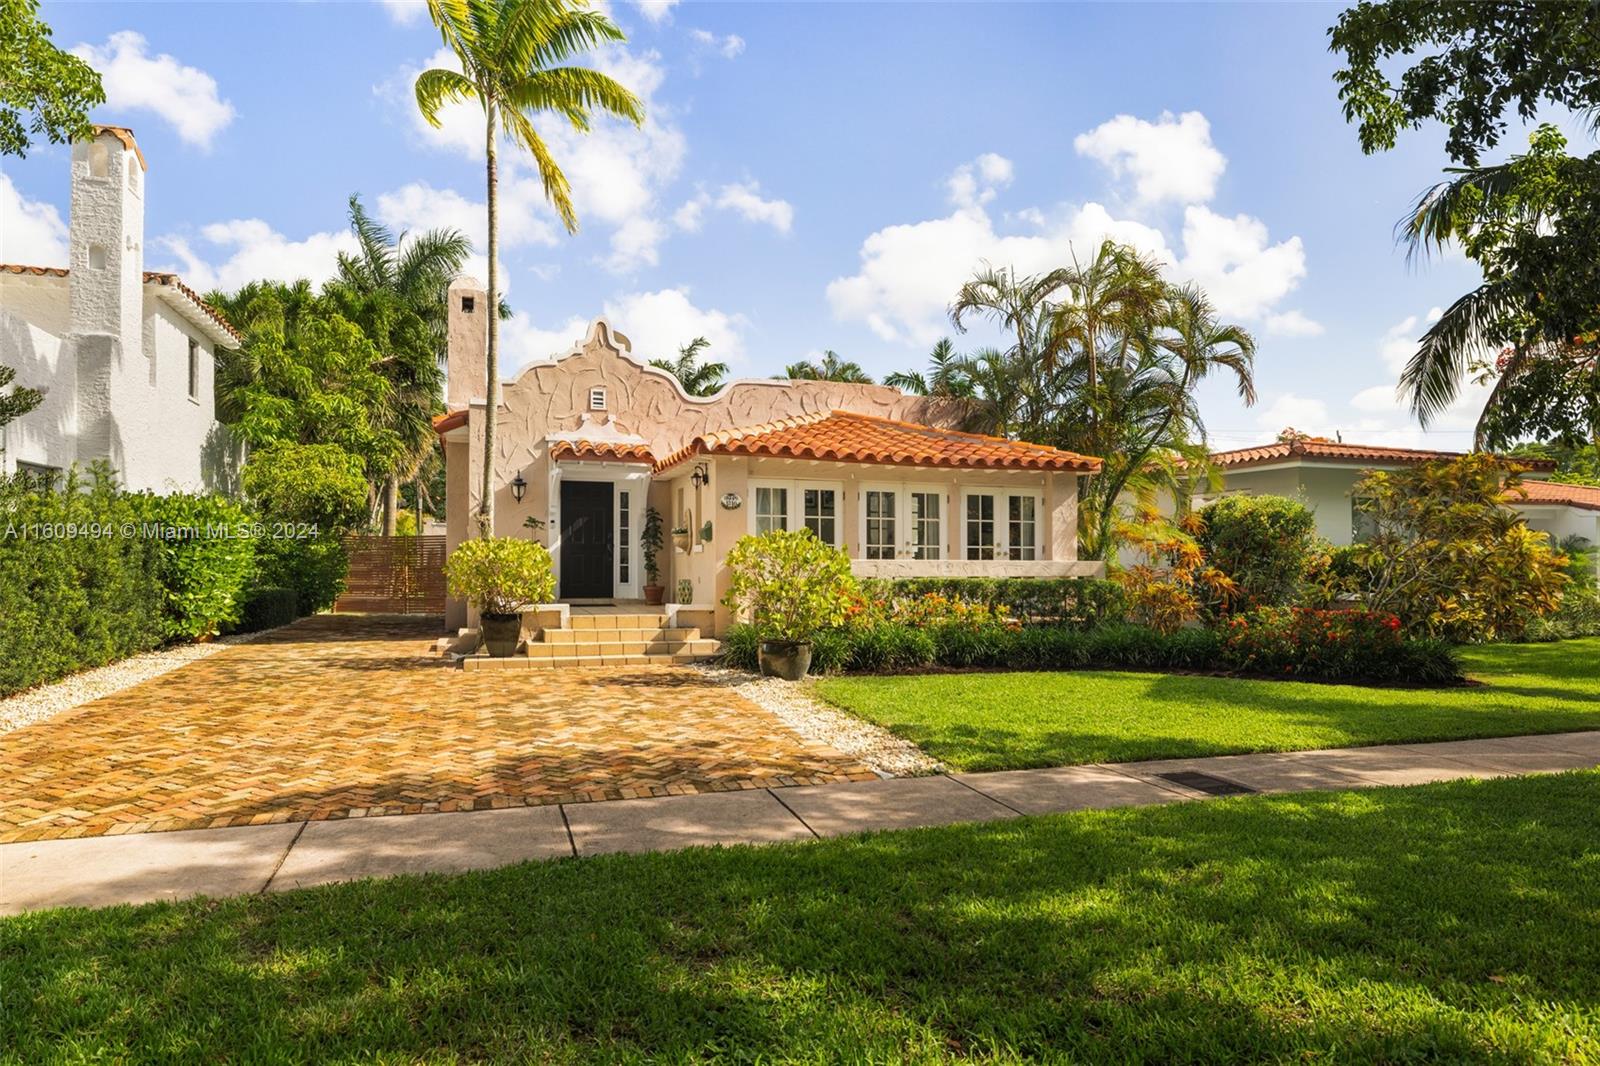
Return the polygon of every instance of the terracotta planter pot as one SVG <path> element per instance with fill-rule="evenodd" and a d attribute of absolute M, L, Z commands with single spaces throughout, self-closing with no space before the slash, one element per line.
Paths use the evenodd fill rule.
<path fill-rule="evenodd" d="M 772 676 L 791 681 L 798 681 L 805 677 L 810 667 L 812 656 L 812 644 L 805 641 L 764 641 L 759 646 L 758 657 L 761 675 Z"/>
<path fill-rule="evenodd" d="M 491 657 L 508 657 L 514 655 L 520 642 L 521 614 L 481 614 L 480 619 L 480 630 L 483 644 Z"/>
<path fill-rule="evenodd" d="M 660 605 L 663 603 L 665 590 L 663 586 L 655 585 L 645 585 L 642 590 L 644 600 L 647 605 Z"/>

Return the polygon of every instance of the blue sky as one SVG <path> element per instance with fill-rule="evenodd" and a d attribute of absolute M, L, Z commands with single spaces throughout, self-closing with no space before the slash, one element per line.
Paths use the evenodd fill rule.
<path fill-rule="evenodd" d="M 1042 269 L 1109 233 L 1142 245 L 1209 289 L 1225 314 L 1257 331 L 1259 405 L 1246 410 L 1221 383 L 1205 387 L 1203 407 L 1217 447 L 1265 441 L 1285 425 L 1365 441 L 1452 447 L 1467 444 L 1475 396 L 1426 434 L 1392 400 L 1396 368 L 1430 313 L 1473 285 L 1476 271 L 1458 256 L 1413 268 L 1391 239 L 1395 219 L 1445 163 L 1440 130 L 1424 129 L 1384 156 L 1364 157 L 1339 111 L 1325 39 L 1338 5 L 637 4 L 614 0 L 610 10 L 630 39 L 596 61 L 647 99 L 650 119 L 642 132 L 608 123 L 584 140 L 545 125 L 574 182 L 583 231 L 560 234 L 527 167 L 508 161 L 502 257 L 517 318 L 505 335 L 510 365 L 570 344 L 587 320 L 605 312 L 645 356 L 664 355 L 699 332 L 740 375 L 771 375 L 788 362 L 832 348 L 878 374 L 923 363 L 932 340 L 951 331 L 941 311 L 977 259 Z M 58 44 L 81 49 L 105 74 L 110 99 L 96 118 L 133 127 L 148 160 L 147 266 L 178 269 L 196 287 L 233 286 L 253 276 L 326 276 L 344 235 L 345 197 L 359 191 L 374 212 L 400 229 L 447 224 L 482 233 L 481 119 L 462 112 L 433 134 L 417 118 L 409 84 L 418 70 L 440 63 L 438 38 L 418 4 L 352 3 L 45 4 Z M 0 172 L 0 261 L 64 263 L 67 154 L 45 146 Z"/>

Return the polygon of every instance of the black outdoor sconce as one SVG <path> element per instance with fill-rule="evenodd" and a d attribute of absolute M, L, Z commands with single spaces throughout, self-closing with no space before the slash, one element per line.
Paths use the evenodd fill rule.
<path fill-rule="evenodd" d="M 710 482 L 709 474 L 706 463 L 700 463 L 695 468 L 691 476 L 691 481 L 697 490 Z"/>
<path fill-rule="evenodd" d="M 527 487 L 527 483 L 519 472 L 510 484 L 511 489 L 514 500 L 519 503 L 523 500 Z"/>

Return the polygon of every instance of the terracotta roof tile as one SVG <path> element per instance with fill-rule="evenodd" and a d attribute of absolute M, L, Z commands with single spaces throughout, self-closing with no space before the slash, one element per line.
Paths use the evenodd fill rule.
<path fill-rule="evenodd" d="M 1600 487 L 1533 480 L 1523 480 L 1521 488 L 1526 494 L 1526 503 L 1567 505 L 1582 509 L 1600 511 Z M 1512 492 L 1512 503 L 1517 502 L 1517 492 Z"/>
<path fill-rule="evenodd" d="M 656 471 L 664 470 L 698 453 L 781 457 L 829 461 L 937 467 L 1099 471 L 1102 460 L 1046 446 L 848 412 L 834 411 L 823 414 L 787 418 L 753 426 L 723 430 L 700 435 L 656 465 Z"/>
<path fill-rule="evenodd" d="M 442 434 L 466 425 L 468 420 L 468 411 L 465 407 L 458 410 L 434 416 L 432 420 L 432 425 L 436 434 Z"/>
<path fill-rule="evenodd" d="M 224 331 L 238 342 L 242 342 L 243 338 L 220 311 L 205 301 L 193 290 L 186 285 L 174 273 L 145 271 L 142 280 L 148 284 L 156 284 L 174 288 L 199 308 Z M 35 266 L 19 264 L 0 264 L 0 272 L 31 276 L 65 278 L 69 276 L 68 268 Z"/>
<path fill-rule="evenodd" d="M 144 156 L 136 141 L 130 128 L 119 126 L 98 124 L 93 127 L 96 134 L 107 133 L 116 138 L 126 149 L 134 152 L 143 170 L 148 171 L 148 165 Z"/>
<path fill-rule="evenodd" d="M 635 463 L 654 464 L 656 458 L 646 445 L 599 441 L 588 441 L 558 441 L 551 448 L 551 458 L 558 460 L 569 459 L 616 461 Z"/>
<path fill-rule="evenodd" d="M 1458 458 L 1464 453 L 1353 444 L 1317 438 L 1297 438 L 1260 446 L 1213 453 L 1212 460 L 1216 465 L 1226 468 L 1247 466 L 1296 458 L 1358 463 L 1419 463 Z M 1554 461 L 1518 458 L 1517 462 L 1532 470 L 1549 471 L 1554 469 Z"/>

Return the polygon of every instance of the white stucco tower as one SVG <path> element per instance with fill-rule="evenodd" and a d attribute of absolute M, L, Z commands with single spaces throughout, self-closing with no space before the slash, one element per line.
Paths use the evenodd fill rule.
<path fill-rule="evenodd" d="M 70 303 L 70 333 L 77 335 L 106 334 L 122 338 L 140 338 L 142 331 L 143 302 L 145 162 L 131 132 L 123 128 L 100 126 L 92 139 L 75 143 L 72 150 L 69 255 Z"/>

